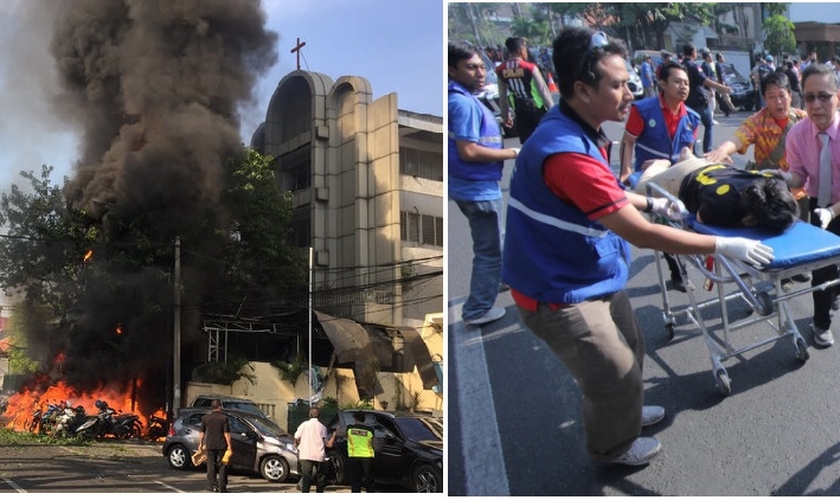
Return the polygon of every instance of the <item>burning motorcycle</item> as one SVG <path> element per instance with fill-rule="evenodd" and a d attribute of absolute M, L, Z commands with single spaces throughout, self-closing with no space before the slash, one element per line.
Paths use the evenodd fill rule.
<path fill-rule="evenodd" d="M 106 401 L 96 400 L 95 405 L 99 411 L 96 416 L 90 417 L 75 430 L 75 434 L 80 434 L 92 438 L 103 438 L 110 435 L 119 439 L 127 439 L 141 436 L 142 432 L 142 427 L 139 416 L 132 414 L 118 414 L 114 409 L 110 408 Z"/>
<path fill-rule="evenodd" d="M 149 421 L 147 434 L 150 439 L 155 440 L 166 437 L 168 427 L 168 422 L 165 418 L 150 414 L 148 420 Z"/>

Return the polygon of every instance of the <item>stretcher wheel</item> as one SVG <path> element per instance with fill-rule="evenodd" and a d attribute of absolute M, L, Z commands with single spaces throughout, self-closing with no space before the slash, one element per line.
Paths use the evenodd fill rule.
<path fill-rule="evenodd" d="M 665 326 L 669 341 L 673 340 L 675 336 L 675 326 L 673 323 L 669 323 L 665 325 Z"/>
<path fill-rule="evenodd" d="M 773 313 L 774 308 L 772 299 L 768 293 L 763 291 L 759 292 L 755 295 L 758 303 L 758 311 L 761 316 L 767 316 Z"/>
<path fill-rule="evenodd" d="M 804 363 L 808 360 L 810 356 L 807 345 L 804 339 L 798 337 L 795 342 L 797 351 L 797 358 Z"/>
<path fill-rule="evenodd" d="M 715 372 L 716 383 L 718 390 L 725 396 L 731 395 L 731 387 L 730 380 L 725 370 L 720 369 Z"/>

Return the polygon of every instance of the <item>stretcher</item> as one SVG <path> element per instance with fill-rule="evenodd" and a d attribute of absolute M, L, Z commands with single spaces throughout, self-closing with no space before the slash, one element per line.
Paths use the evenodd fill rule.
<path fill-rule="evenodd" d="M 840 284 L 840 279 L 792 291 L 781 286 L 783 280 L 833 264 L 840 264 L 840 237 L 799 220 L 782 234 L 772 235 L 755 228 L 711 226 L 698 222 L 693 214 L 683 211 L 679 221 L 672 221 L 662 218 L 658 221 L 686 230 L 709 235 L 757 239 L 774 250 L 774 260 L 761 270 L 739 260 L 731 260 L 722 255 L 673 255 L 679 264 L 689 301 L 689 305 L 679 308 L 671 308 L 662 266 L 662 252 L 656 251 L 656 267 L 663 300 L 663 318 L 669 340 L 673 339 L 678 316 L 684 315 L 700 329 L 710 354 L 713 374 L 717 388 L 725 396 L 731 395 L 731 381 L 723 362 L 742 353 L 791 336 L 797 359 L 804 363 L 809 359 L 808 345 L 796 326 L 789 302 L 793 298 Z M 766 323 L 774 334 L 739 347 L 733 345 L 731 338 L 734 331 L 748 327 L 758 323 Z M 690 264 L 705 277 L 704 290 L 717 289 L 716 297 L 698 302 L 697 289 L 689 278 L 686 264 Z M 731 301 L 741 301 L 750 306 L 754 312 L 744 319 L 731 321 L 727 305 Z M 711 332 L 702 313 L 713 306 L 720 309 L 722 334 L 716 335 Z M 654 183 L 649 183 L 647 187 L 647 194 L 676 199 Z"/>

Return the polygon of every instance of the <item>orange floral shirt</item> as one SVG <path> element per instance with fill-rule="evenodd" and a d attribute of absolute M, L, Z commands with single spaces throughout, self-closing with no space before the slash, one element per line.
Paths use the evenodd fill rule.
<path fill-rule="evenodd" d="M 735 136 L 742 146 L 736 151 L 742 155 L 746 153 L 750 145 L 754 145 L 754 160 L 758 166 L 769 157 L 782 137 L 784 130 L 770 114 L 765 107 L 761 110 L 747 118 L 736 131 Z M 794 118 L 798 121 L 807 116 L 806 111 L 796 108 L 791 108 L 789 119 Z M 789 171 L 789 165 L 784 154 L 779 162 L 780 170 Z M 791 189 L 797 200 L 805 195 L 804 188 Z"/>

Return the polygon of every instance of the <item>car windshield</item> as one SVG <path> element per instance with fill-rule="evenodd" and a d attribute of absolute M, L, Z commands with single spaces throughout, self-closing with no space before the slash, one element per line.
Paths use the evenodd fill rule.
<path fill-rule="evenodd" d="M 273 437 L 279 437 L 288 435 L 285 431 L 274 422 L 264 418 L 258 417 L 254 417 L 248 419 L 257 429 L 261 435 Z"/>
<path fill-rule="evenodd" d="M 252 403 L 248 402 L 231 401 L 227 401 L 222 405 L 226 408 L 239 410 L 260 416 L 264 415 L 262 411 L 259 407 Z"/>
<path fill-rule="evenodd" d="M 401 432 L 408 438 L 415 441 L 443 441 L 443 431 L 442 422 L 437 419 L 429 417 L 397 417 L 396 422 Z"/>

